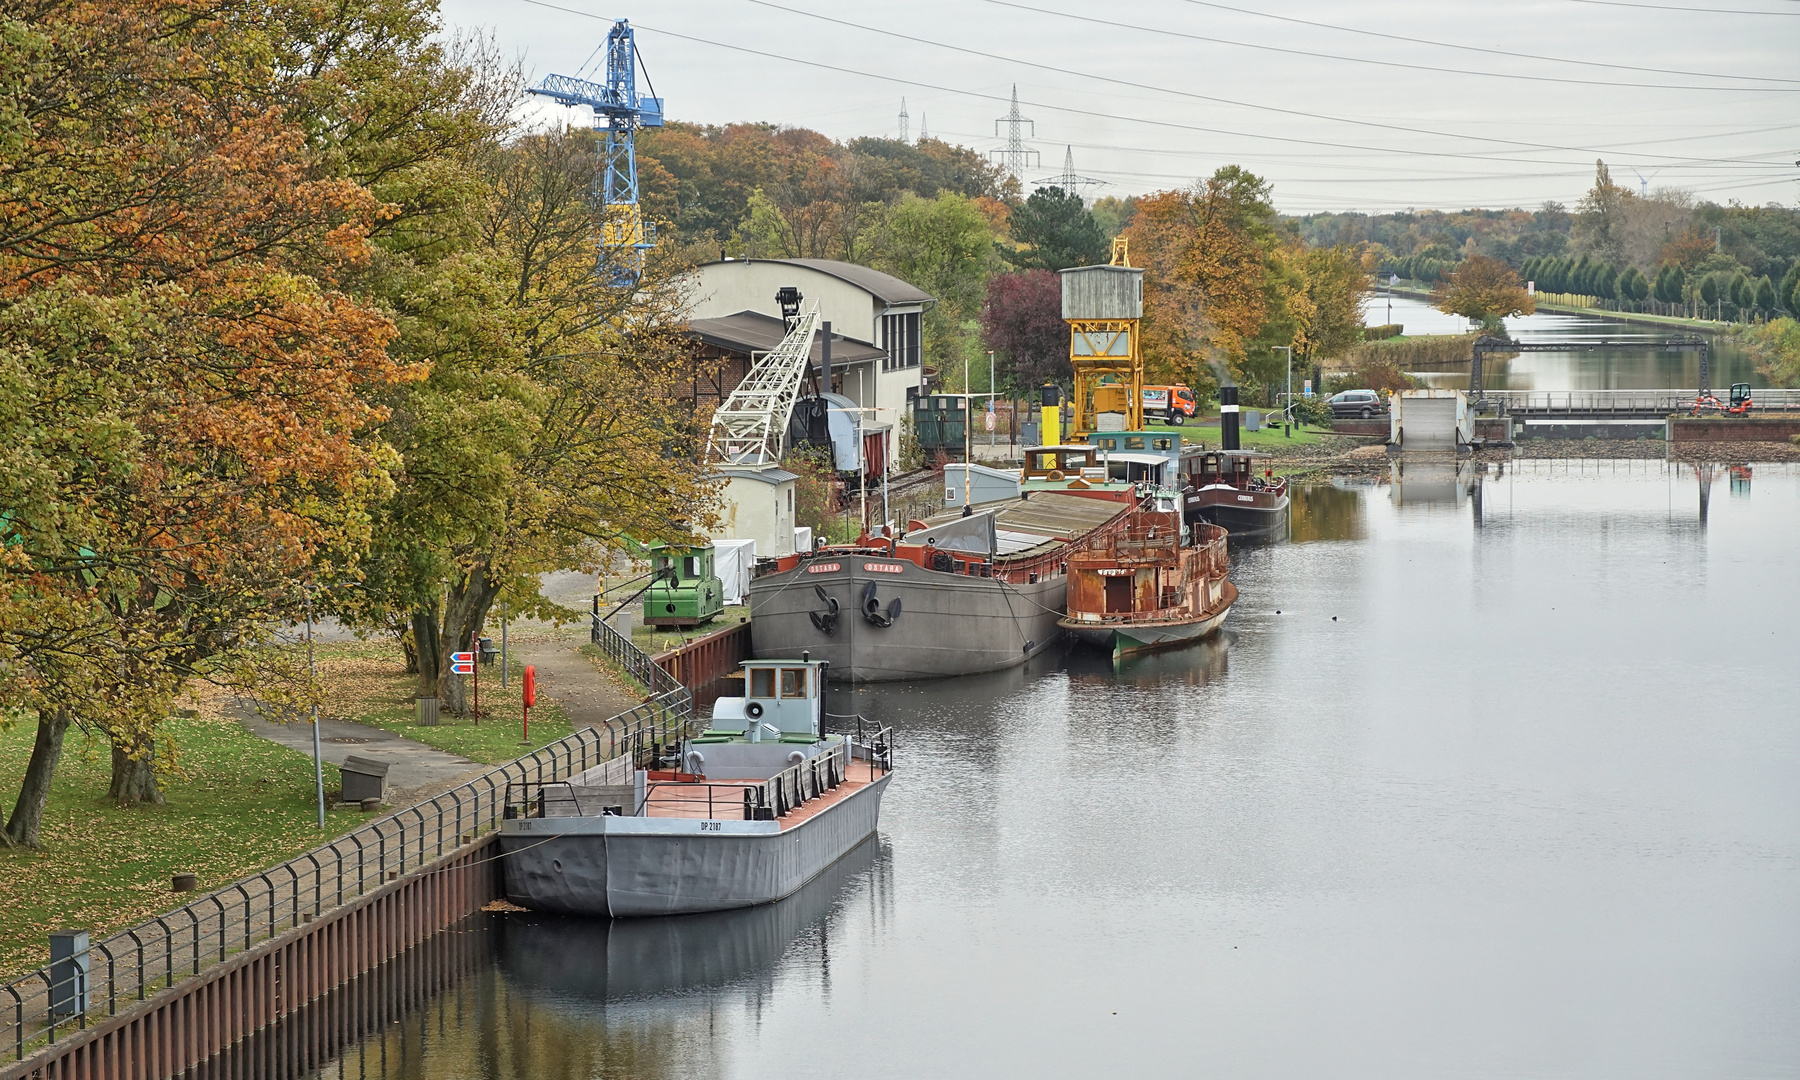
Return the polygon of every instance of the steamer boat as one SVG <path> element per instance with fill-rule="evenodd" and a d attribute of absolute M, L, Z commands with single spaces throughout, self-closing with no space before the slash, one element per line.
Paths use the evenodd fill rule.
<path fill-rule="evenodd" d="M 1258 473 L 1259 463 L 1269 461 L 1273 455 L 1247 450 L 1236 449 L 1207 452 L 1199 455 L 1188 478 L 1190 484 L 1187 502 L 1188 521 L 1203 521 L 1222 527 L 1234 535 L 1267 536 L 1284 530 L 1289 515 L 1290 501 L 1287 478 L 1274 476 L 1265 464 Z"/>
<path fill-rule="evenodd" d="M 718 911 L 770 903 L 793 894 L 874 833 L 892 768 L 891 731 L 867 729 L 857 717 L 857 733 L 827 734 L 824 706 L 826 662 L 807 658 L 746 661 L 744 696 L 717 698 L 708 729 L 675 741 L 671 754 L 652 746 L 647 761 L 635 750 L 586 771 L 566 782 L 510 786 L 500 836 L 508 900 L 543 913 L 620 918 Z"/>
<path fill-rule="evenodd" d="M 1110 652 L 1115 660 L 1126 655 L 1180 645 L 1201 639 L 1221 627 L 1238 594 L 1229 579 L 1225 529 L 1202 522 L 1185 523 L 1180 494 L 1166 490 L 1145 501 L 1124 526 L 1079 545 L 1068 556 L 1068 616 L 1059 623 L 1077 639 Z"/>

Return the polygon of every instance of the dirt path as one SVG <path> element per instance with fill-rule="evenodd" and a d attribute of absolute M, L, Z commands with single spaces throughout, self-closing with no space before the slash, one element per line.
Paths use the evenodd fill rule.
<path fill-rule="evenodd" d="M 535 667 L 540 701 L 549 700 L 558 703 L 575 727 L 602 727 L 607 720 L 640 703 L 642 698 L 578 650 L 589 641 L 588 610 L 594 591 L 594 576 L 572 571 L 544 574 L 539 587 L 545 598 L 569 610 L 575 621 L 564 625 L 527 621 L 514 624 L 510 631 L 509 655 L 517 662 Z"/>

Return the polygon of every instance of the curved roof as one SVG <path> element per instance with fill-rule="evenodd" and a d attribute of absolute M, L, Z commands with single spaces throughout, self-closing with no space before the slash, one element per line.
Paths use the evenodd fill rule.
<path fill-rule="evenodd" d="M 813 259 L 744 259 L 730 262 L 770 262 L 802 267 L 837 278 L 862 289 L 887 304 L 927 303 L 933 301 L 933 297 L 914 286 L 894 276 L 856 264 L 835 260 Z M 725 264 L 715 262 L 705 265 L 712 266 Z"/>

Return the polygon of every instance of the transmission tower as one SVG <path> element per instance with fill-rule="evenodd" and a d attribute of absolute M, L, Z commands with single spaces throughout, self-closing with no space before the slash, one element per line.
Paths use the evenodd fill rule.
<path fill-rule="evenodd" d="M 902 104 L 898 119 L 899 141 L 906 144 L 909 140 L 909 115 L 907 111 L 905 98 L 903 96 Z"/>
<path fill-rule="evenodd" d="M 1075 174 L 1072 155 L 1072 146 L 1066 146 L 1064 166 L 1060 175 L 1032 181 L 1033 187 L 1045 187 L 1054 186 L 1070 194 L 1079 194 L 1079 188 L 1083 186 L 1103 186 L 1106 182 L 1102 180 Z"/>
<path fill-rule="evenodd" d="M 927 114 L 922 113 L 919 137 L 920 141 L 922 142 L 929 138 L 927 118 Z"/>
<path fill-rule="evenodd" d="M 1022 181 L 1025 170 L 1029 167 L 1036 167 L 1039 163 L 1039 152 L 1025 148 L 1022 127 L 1028 124 L 1032 125 L 1031 137 L 1035 138 L 1035 125 L 1033 121 L 1022 116 L 1020 112 L 1016 84 L 1013 84 L 1010 109 L 1008 115 L 995 121 L 996 136 L 1002 123 L 1007 125 L 1006 147 L 990 151 L 990 156 L 999 162 L 1011 174 Z"/>

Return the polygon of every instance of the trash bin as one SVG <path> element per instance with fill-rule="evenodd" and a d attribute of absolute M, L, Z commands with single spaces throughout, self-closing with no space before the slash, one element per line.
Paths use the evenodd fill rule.
<path fill-rule="evenodd" d="M 359 803 L 367 799 L 381 799 L 389 763 L 374 759 L 351 754 L 340 767 L 343 784 L 340 800 L 344 802 Z"/>

